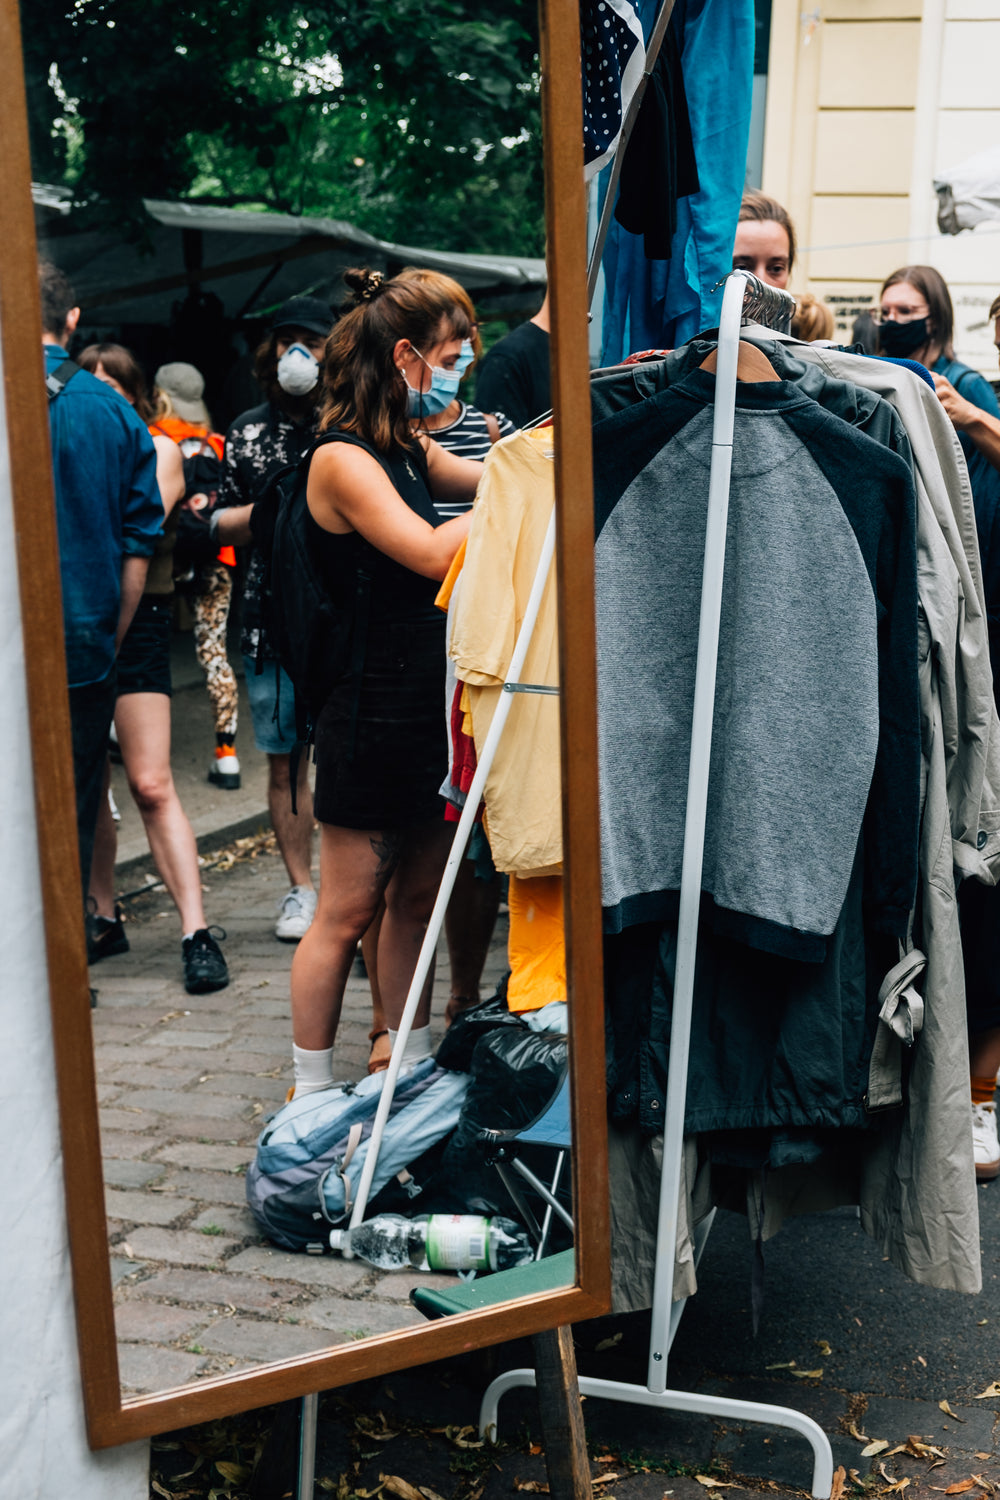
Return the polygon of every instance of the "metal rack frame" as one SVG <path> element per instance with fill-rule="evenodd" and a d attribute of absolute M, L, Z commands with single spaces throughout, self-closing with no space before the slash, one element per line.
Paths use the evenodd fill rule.
<path fill-rule="evenodd" d="M 686 1301 L 671 1299 L 680 1197 L 688 1066 L 708 792 L 731 473 L 740 328 L 744 321 L 759 322 L 785 332 L 795 302 L 787 293 L 766 285 L 746 271 L 734 271 L 726 280 L 719 335 L 712 450 L 681 884 L 677 953 L 664 1128 L 664 1143 L 657 1236 L 658 1248 L 646 1386 L 590 1377 L 578 1379 L 581 1394 L 627 1403 L 787 1427 L 809 1440 L 814 1456 L 812 1496 L 826 1500 L 832 1487 L 833 1461 L 829 1438 L 812 1418 L 791 1408 L 667 1389 L 668 1356 Z M 495 1434 L 499 1399 L 510 1389 L 535 1385 L 535 1371 L 519 1368 L 497 1378 L 485 1392 L 480 1413 L 480 1433 Z M 695 1260 L 699 1261 L 711 1224 L 711 1215 L 695 1229 Z"/>

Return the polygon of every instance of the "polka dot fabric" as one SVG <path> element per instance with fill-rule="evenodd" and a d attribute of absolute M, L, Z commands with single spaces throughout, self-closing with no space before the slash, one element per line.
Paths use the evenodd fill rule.
<path fill-rule="evenodd" d="M 628 0 L 581 0 L 581 47 L 583 63 L 583 105 L 585 177 L 590 180 L 614 155 L 625 113 L 642 76 L 645 52 L 642 28 L 635 10 Z"/>

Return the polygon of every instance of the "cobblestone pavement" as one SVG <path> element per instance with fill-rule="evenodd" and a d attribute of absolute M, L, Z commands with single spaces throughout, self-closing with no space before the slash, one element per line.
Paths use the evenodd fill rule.
<path fill-rule="evenodd" d="M 217 994 L 189 997 L 183 988 L 177 915 L 163 888 L 128 902 L 129 954 L 104 960 L 90 971 L 100 999 L 93 1015 L 110 1247 L 122 1385 L 129 1394 L 155 1390 L 423 1322 L 406 1298 L 412 1285 L 449 1283 L 450 1278 L 415 1273 L 402 1278 L 333 1256 L 315 1257 L 281 1251 L 264 1240 L 244 1202 L 244 1172 L 265 1119 L 284 1099 L 292 1077 L 289 972 L 294 948 L 273 938 L 273 922 L 288 880 L 281 859 L 267 847 L 227 869 L 206 869 L 204 882 L 210 919 L 224 926 L 231 985 Z M 336 1053 L 336 1076 L 360 1079 L 367 1061 L 371 1002 L 366 979 L 357 972 L 348 984 Z M 488 994 L 505 964 L 506 920 L 500 918 L 483 980 Z M 447 956 L 438 964 L 433 1026 L 439 1037 L 447 994 Z"/>

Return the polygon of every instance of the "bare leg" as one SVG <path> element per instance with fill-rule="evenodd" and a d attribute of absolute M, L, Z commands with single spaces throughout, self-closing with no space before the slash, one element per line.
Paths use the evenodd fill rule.
<path fill-rule="evenodd" d="M 372 1043 L 368 1064 L 368 1073 L 379 1072 L 387 1067 L 391 1056 L 391 1047 L 386 1033 L 387 1026 L 378 975 L 377 956 L 379 938 L 385 909 L 384 901 L 380 906 L 378 913 L 361 940 L 361 947 L 372 997 L 372 1024 L 369 1036 Z"/>
<path fill-rule="evenodd" d="M 399 837 L 323 824 L 320 837 L 320 886 L 316 914 L 296 950 L 291 969 L 291 999 L 294 1043 L 313 1052 L 331 1047 L 335 1039 L 346 984 L 358 942 L 371 925 L 379 909 L 386 886 L 394 870 L 399 850 Z"/>
<path fill-rule="evenodd" d="M 497 873 L 488 881 L 479 878 L 471 861 L 464 857 L 460 863 L 454 888 L 445 916 L 445 927 L 450 963 L 450 993 L 449 1014 L 456 1014 L 463 1007 L 452 1002 L 476 1002 L 479 998 L 479 986 L 495 925 L 500 898 L 501 880 Z"/>
<path fill-rule="evenodd" d="M 114 870 L 117 852 L 117 831 L 108 800 L 108 790 L 110 783 L 110 763 L 106 763 L 97 819 L 91 867 L 89 893 L 96 914 L 112 921 L 115 916 Z"/>
<path fill-rule="evenodd" d="M 206 927 L 196 845 L 193 832 L 179 800 L 170 768 L 170 699 L 162 693 L 139 693 L 120 696 L 115 707 L 115 725 L 130 789 L 143 820 L 154 862 L 179 912 L 183 934 Z"/>
<path fill-rule="evenodd" d="M 268 804 L 276 839 L 292 885 L 313 888 L 311 869 L 313 814 L 312 794 L 308 778 L 308 756 L 304 751 L 299 760 L 297 791 L 297 814 L 293 814 L 291 808 L 290 755 L 269 755 Z"/>
<path fill-rule="evenodd" d="M 970 1036 L 970 1072 L 973 1077 L 995 1077 L 1000 1067 L 1000 1028 L 993 1028 Z"/>
<path fill-rule="evenodd" d="M 392 1029 L 397 1030 L 448 854 L 453 834 L 450 825 L 436 821 L 406 831 L 397 867 L 386 889 L 386 911 L 379 938 L 378 961 L 379 982 L 387 1021 Z M 434 968 L 432 963 L 413 1024 L 419 1028 L 428 1024 Z"/>

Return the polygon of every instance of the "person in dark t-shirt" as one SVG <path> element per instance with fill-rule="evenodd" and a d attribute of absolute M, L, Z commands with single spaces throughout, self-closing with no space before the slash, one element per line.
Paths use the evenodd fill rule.
<path fill-rule="evenodd" d="M 505 415 L 519 428 L 528 425 L 551 408 L 549 300 L 547 292 L 542 305 L 534 317 L 498 341 L 484 358 L 477 380 L 475 398 L 477 407 L 482 411 Z"/>

